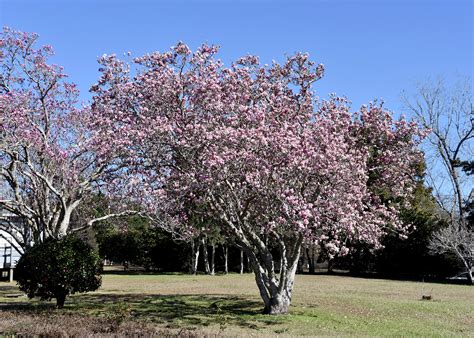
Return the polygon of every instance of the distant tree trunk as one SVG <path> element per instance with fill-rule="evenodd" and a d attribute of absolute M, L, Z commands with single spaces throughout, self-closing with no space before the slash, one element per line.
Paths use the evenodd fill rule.
<path fill-rule="evenodd" d="M 474 284 L 473 273 L 472 265 L 470 261 L 464 257 L 460 257 L 463 262 L 464 263 L 467 274 L 467 281 L 469 285 L 473 285 Z M 471 248 L 473 247 L 474 246 L 472 240 L 474 237 L 472 230 L 471 231 L 470 235 L 470 240 Z M 471 249 L 471 258 L 474 251 Z M 468 245 L 468 243 L 465 244 Z"/>
<path fill-rule="evenodd" d="M 240 255 L 240 274 L 243 274 L 244 270 L 244 253 L 242 249 L 241 248 Z"/>
<path fill-rule="evenodd" d="M 208 250 L 207 246 L 207 242 L 206 238 L 202 238 L 203 254 L 205 270 L 206 274 L 210 275 L 209 274 L 211 273 L 210 269 L 209 260 Z"/>
<path fill-rule="evenodd" d="M 333 272 L 333 259 L 329 258 L 328 261 L 327 273 L 330 274 L 334 273 Z"/>
<path fill-rule="evenodd" d="M 458 257 L 464 264 L 466 272 L 467 277 L 467 281 L 469 285 L 473 285 L 474 284 L 473 280 L 472 265 L 469 259 L 463 256 L 468 256 L 468 254 L 464 253 L 464 255 L 457 250 Z M 473 246 L 474 232 L 473 233 L 471 229 L 469 233 L 465 233 L 461 232 L 460 235 L 466 238 L 470 238 L 466 241 L 465 245 L 466 247 L 469 245 Z M 473 255 L 474 251 L 471 250 L 469 257 Z M 467 229 L 467 227 L 464 228 Z M 458 230 L 461 231 L 463 230 Z"/>
<path fill-rule="evenodd" d="M 211 246 L 211 262 L 210 271 L 210 275 L 215 275 L 215 245 L 214 242 Z"/>
<path fill-rule="evenodd" d="M 310 250 L 307 246 L 305 250 L 308 262 L 308 271 L 310 274 L 314 274 L 315 273 L 315 269 L 314 252 L 314 248 L 313 248 Z"/>
<path fill-rule="evenodd" d="M 228 274 L 228 249 L 227 245 L 223 245 L 224 257 L 224 270 L 225 274 Z"/>
<path fill-rule="evenodd" d="M 65 303 L 66 295 L 61 293 L 61 294 L 56 295 L 56 306 L 58 309 L 62 309 L 63 308 Z"/>
<path fill-rule="evenodd" d="M 473 285 L 474 283 L 473 275 L 472 270 L 467 273 L 468 279 L 468 281 L 469 285 Z"/>
<path fill-rule="evenodd" d="M 304 255 L 300 255 L 300 257 L 298 261 L 297 272 L 298 273 L 303 273 L 304 271 Z"/>
<path fill-rule="evenodd" d="M 197 274 L 198 260 L 200 252 L 200 243 L 198 239 L 197 244 L 197 248 L 196 246 L 193 239 L 191 243 L 192 245 L 192 272 L 195 276 Z"/>

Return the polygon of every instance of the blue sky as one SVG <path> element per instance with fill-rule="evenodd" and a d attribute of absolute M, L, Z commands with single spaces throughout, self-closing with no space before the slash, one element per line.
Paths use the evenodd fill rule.
<path fill-rule="evenodd" d="M 0 0 L 0 25 L 40 34 L 42 44 L 51 44 L 57 52 L 53 62 L 63 65 L 73 81 L 79 85 L 84 100 L 89 98 L 88 89 L 98 78 L 96 58 L 105 53 L 122 54 L 129 51 L 136 56 L 157 50 L 165 50 L 180 40 L 195 48 L 203 42 L 221 45 L 220 58 L 227 64 L 236 58 L 248 53 L 260 56 L 262 62 L 267 63 L 298 51 L 308 52 L 313 60 L 326 64 L 326 76 L 313 87 L 321 98 L 332 92 L 351 98 L 354 109 L 376 98 L 383 98 L 388 108 L 397 111 L 401 110 L 400 91 L 412 88 L 414 83 L 427 77 L 445 76 L 449 80 L 459 75 L 471 75 L 473 67 L 473 1 L 448 0 L 442 1 L 401 0 L 289 1 L 191 1 L 80 1 L 46 1 Z"/>

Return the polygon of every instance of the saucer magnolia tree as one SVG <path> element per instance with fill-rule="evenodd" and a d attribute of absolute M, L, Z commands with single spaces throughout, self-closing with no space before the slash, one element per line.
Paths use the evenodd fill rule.
<path fill-rule="evenodd" d="M 79 108 L 77 104 L 78 90 L 74 84 L 67 82 L 62 67 L 47 63 L 48 58 L 53 54 L 50 46 L 36 47 L 37 35 L 18 32 L 5 28 L 0 37 L 0 210 L 7 211 L 0 215 L 0 229 L 13 237 L 12 245 L 21 253 L 34 242 L 38 243 L 47 237 L 61 237 L 71 231 L 71 214 L 97 186 L 105 182 L 105 178 L 118 173 L 119 168 L 114 161 L 116 155 L 111 147 L 104 147 L 97 137 L 96 120 L 101 117 L 96 115 L 87 107 Z M 91 219 L 84 222 L 91 224 L 96 220 Z"/>
<path fill-rule="evenodd" d="M 409 194 L 413 186 L 414 162 L 421 158 L 416 146 L 421 133 L 414 123 L 393 120 L 392 116 L 381 107 L 372 105 L 355 114 L 350 113 L 345 101 L 337 98 L 315 105 L 311 84 L 323 76 L 323 66 L 314 64 L 305 54 L 296 54 L 280 64 L 260 66 L 257 56 L 245 56 L 226 69 L 215 56 L 217 48 L 205 45 L 193 53 L 181 42 L 168 52 L 156 53 L 135 59 L 134 76 L 130 74 L 127 65 L 113 56 L 104 56 L 101 60 L 103 74 L 95 88 L 94 108 L 101 112 L 105 124 L 113 126 L 116 137 L 131 139 L 129 152 L 142 162 L 136 169 L 136 183 L 140 188 L 130 186 L 130 192 L 145 190 L 150 194 L 146 202 L 150 211 L 174 217 L 182 230 L 192 226 L 196 215 L 214 220 L 248 255 L 265 308 L 265 314 L 287 314 L 291 300 L 297 264 L 303 242 L 324 243 L 332 254 L 347 252 L 346 242 L 363 241 L 378 247 L 380 237 L 389 231 L 404 231 L 404 226 L 399 222 L 396 202 L 380 200 L 380 189 L 395 197 Z"/>

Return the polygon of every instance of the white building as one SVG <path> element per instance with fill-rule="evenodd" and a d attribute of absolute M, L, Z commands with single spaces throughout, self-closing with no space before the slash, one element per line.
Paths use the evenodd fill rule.
<path fill-rule="evenodd" d="M 0 230 L 0 269 L 5 268 L 14 267 L 20 256 L 22 255 L 12 247 L 11 242 L 18 246 L 18 245 L 14 240 L 11 235 L 10 235 L 4 231 Z M 0 216 L 5 217 L 10 217 L 14 220 L 15 216 L 11 215 L 4 211 L 5 210 L 0 209 Z M 0 218 L 0 224 L 2 221 Z"/>

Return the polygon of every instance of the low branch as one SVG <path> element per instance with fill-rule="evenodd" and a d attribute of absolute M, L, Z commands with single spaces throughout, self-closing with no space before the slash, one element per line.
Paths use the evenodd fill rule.
<path fill-rule="evenodd" d="M 146 218 L 152 221 L 154 220 L 152 217 L 145 213 L 138 211 L 128 210 L 118 213 L 113 213 L 100 217 L 89 220 L 86 225 L 70 230 L 73 232 L 78 232 L 86 229 L 90 227 L 94 224 L 98 222 L 104 221 L 111 218 L 116 218 L 130 216 L 136 215 L 142 217 L 142 218 Z"/>
<path fill-rule="evenodd" d="M 3 231 L 11 236 L 11 238 L 14 238 L 18 245 L 17 245 L 10 239 L 2 233 L 0 232 L 0 238 L 2 238 L 15 249 L 18 253 L 22 254 L 24 253 L 24 249 L 21 247 L 21 243 L 18 242 L 16 238 L 13 237 L 11 233 L 8 232 L 3 229 L 0 229 L 0 231 Z"/>

